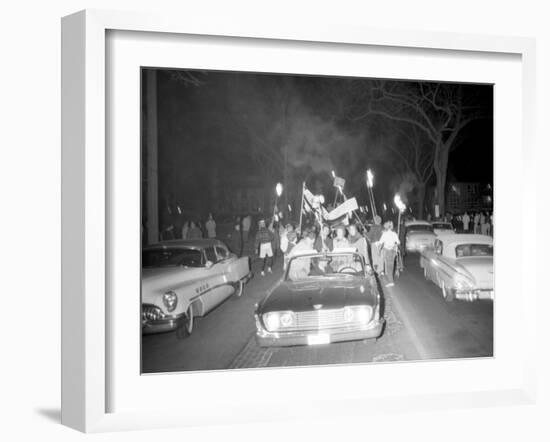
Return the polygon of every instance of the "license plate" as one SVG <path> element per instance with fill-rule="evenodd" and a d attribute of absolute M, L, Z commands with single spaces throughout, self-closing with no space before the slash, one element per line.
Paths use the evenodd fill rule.
<path fill-rule="evenodd" d="M 326 344 L 330 343 L 330 338 L 328 334 L 322 334 L 318 335 L 311 335 L 307 337 L 308 346 L 309 345 L 317 345 Z"/>

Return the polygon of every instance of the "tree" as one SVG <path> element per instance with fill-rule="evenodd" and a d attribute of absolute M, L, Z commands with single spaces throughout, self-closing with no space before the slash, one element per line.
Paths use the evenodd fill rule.
<path fill-rule="evenodd" d="M 407 202 L 407 194 L 412 190 L 416 192 L 417 218 L 423 218 L 427 185 L 433 176 L 434 172 L 433 165 L 435 154 L 435 147 L 416 126 L 404 123 L 396 123 L 389 125 L 383 121 L 378 123 L 380 128 L 386 132 L 385 136 L 386 142 L 377 144 L 371 151 L 375 161 L 383 164 L 393 170 L 398 179 L 396 186 L 402 197 Z"/>
<path fill-rule="evenodd" d="M 351 120 L 358 121 L 373 115 L 378 115 L 393 121 L 408 124 L 424 135 L 427 142 L 431 143 L 433 150 L 432 167 L 436 177 L 437 200 L 441 214 L 445 212 L 445 194 L 449 154 L 458 145 L 457 140 L 463 129 L 473 121 L 487 117 L 487 110 L 481 105 L 480 87 L 461 84 L 393 81 L 378 80 L 371 82 L 354 82 L 355 94 L 350 114 Z"/>

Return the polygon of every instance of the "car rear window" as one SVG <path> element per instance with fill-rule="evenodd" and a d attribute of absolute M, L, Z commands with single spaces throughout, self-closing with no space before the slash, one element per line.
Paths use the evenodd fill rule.
<path fill-rule="evenodd" d="M 421 224 L 417 225 L 412 225 L 407 227 L 407 232 L 433 232 L 433 227 L 430 225 L 424 225 Z"/>
<path fill-rule="evenodd" d="M 493 256 L 493 245 L 487 244 L 464 244 L 456 247 L 456 254 L 457 258 L 463 257 L 482 256 Z"/>

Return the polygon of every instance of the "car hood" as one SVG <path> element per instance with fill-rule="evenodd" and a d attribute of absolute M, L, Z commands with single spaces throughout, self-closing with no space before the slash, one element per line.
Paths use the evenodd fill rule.
<path fill-rule="evenodd" d="M 470 257 L 458 258 L 456 261 L 462 269 L 466 275 L 473 279 L 477 287 L 482 288 L 493 288 L 494 277 L 493 258 L 492 256 L 478 256 L 476 257 Z"/>
<path fill-rule="evenodd" d="M 260 312 L 291 310 L 295 312 L 304 311 L 310 311 L 316 308 L 329 309 L 335 309 L 351 305 L 375 305 L 377 301 L 377 292 L 369 279 L 357 278 L 350 280 L 346 278 L 327 278 L 320 280 L 312 280 L 296 282 L 286 281 L 279 283 L 273 291 L 267 295 L 259 307 Z"/>
<path fill-rule="evenodd" d="M 179 286 L 184 283 L 190 282 L 204 275 L 204 269 L 200 268 L 188 268 L 179 266 L 177 267 L 168 267 L 148 268 L 142 269 L 142 296 L 144 300 L 149 296 Z"/>

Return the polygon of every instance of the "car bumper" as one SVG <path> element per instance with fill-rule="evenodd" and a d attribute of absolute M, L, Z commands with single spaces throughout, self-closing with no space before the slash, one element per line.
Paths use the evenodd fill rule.
<path fill-rule="evenodd" d="M 144 305 L 142 308 L 142 334 L 148 334 L 168 332 L 175 330 L 181 326 L 185 320 L 185 312 L 177 315 L 169 316 L 162 313 L 159 308 L 151 305 Z"/>
<path fill-rule="evenodd" d="M 480 289 L 481 290 L 465 291 L 459 291 L 455 290 L 455 299 L 472 302 L 479 300 L 489 300 L 494 301 L 494 290 Z"/>
<path fill-rule="evenodd" d="M 384 324 L 384 319 L 372 320 L 368 325 L 359 327 L 349 328 L 345 328 L 323 329 L 306 331 L 290 332 L 269 332 L 262 328 L 256 331 L 256 340 L 259 346 L 264 347 L 271 347 L 294 346 L 311 345 L 312 337 L 328 336 L 328 343 L 350 341 L 377 338 L 381 335 Z"/>

